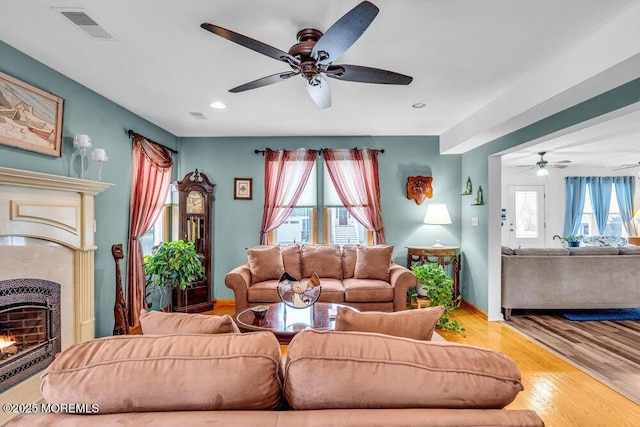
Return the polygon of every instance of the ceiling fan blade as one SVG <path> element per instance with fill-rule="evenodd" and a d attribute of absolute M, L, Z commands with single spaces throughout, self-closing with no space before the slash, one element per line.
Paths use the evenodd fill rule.
<path fill-rule="evenodd" d="M 522 173 L 536 168 L 538 166 L 527 166 L 521 165 L 523 166 L 517 166 L 520 167 L 527 167 L 527 169 L 524 169 L 518 172 L 518 173 Z"/>
<path fill-rule="evenodd" d="M 325 79 L 318 75 L 315 79 L 315 84 L 311 82 L 307 82 L 307 90 L 309 94 L 315 103 L 322 109 L 327 108 L 331 106 L 331 94 L 329 86 Z"/>
<path fill-rule="evenodd" d="M 562 164 L 571 163 L 571 161 L 569 160 L 563 160 L 559 161 L 555 161 L 551 163 L 558 164 Z"/>
<path fill-rule="evenodd" d="M 236 87 L 229 90 L 229 92 L 236 93 L 258 88 L 279 82 L 287 79 L 294 75 L 298 75 L 300 73 L 291 71 L 289 72 L 285 72 L 279 73 L 258 79 L 253 81 Z"/>
<path fill-rule="evenodd" d="M 616 171 L 626 169 L 628 169 L 640 166 L 640 162 L 639 164 L 627 164 L 612 168 L 612 171 Z"/>
<path fill-rule="evenodd" d="M 546 167 L 553 168 L 567 168 L 568 166 L 563 164 L 551 163 L 550 163 L 546 165 Z"/>
<path fill-rule="evenodd" d="M 364 1 L 355 7 L 332 25 L 317 42 L 312 50 L 311 57 L 317 60 L 317 64 L 327 65 L 333 62 L 355 43 L 355 42 L 364 32 L 375 18 L 379 11 L 377 7 L 368 1 Z"/>
<path fill-rule="evenodd" d="M 210 32 L 247 48 L 277 60 L 289 63 L 298 63 L 300 62 L 286 52 L 251 38 L 227 29 L 208 23 L 203 23 L 200 27 Z"/>
<path fill-rule="evenodd" d="M 325 76 L 341 80 L 366 83 L 383 84 L 406 85 L 410 84 L 413 78 L 405 75 L 381 69 L 354 65 L 341 64 L 339 65 L 330 65 L 327 69 Z"/>

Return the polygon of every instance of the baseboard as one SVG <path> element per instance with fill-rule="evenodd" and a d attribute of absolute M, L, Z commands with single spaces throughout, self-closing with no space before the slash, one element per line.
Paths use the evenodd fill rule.
<path fill-rule="evenodd" d="M 462 298 L 460 305 L 463 308 L 469 311 L 482 317 L 483 319 L 488 320 L 489 318 L 488 314 L 479 308 L 468 301 L 463 299 Z"/>
<path fill-rule="evenodd" d="M 215 299 L 212 301 L 215 307 L 235 307 L 235 300 L 221 300 Z"/>

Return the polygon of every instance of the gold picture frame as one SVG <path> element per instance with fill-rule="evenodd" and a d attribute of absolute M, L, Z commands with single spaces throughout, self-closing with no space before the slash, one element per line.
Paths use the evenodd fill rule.
<path fill-rule="evenodd" d="M 252 200 L 252 178 L 234 178 L 234 199 L 239 200 Z"/>
<path fill-rule="evenodd" d="M 40 153 L 56 157 L 61 157 L 62 133 L 63 99 L 19 80 L 11 76 L 0 72 L 0 144 Z"/>

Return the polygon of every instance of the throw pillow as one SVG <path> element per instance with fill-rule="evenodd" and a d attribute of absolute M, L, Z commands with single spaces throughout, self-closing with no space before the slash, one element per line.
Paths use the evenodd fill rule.
<path fill-rule="evenodd" d="M 216 315 L 191 314 L 185 313 L 168 313 L 157 311 L 150 311 L 142 310 L 140 316 L 140 323 L 143 334 L 150 335 L 191 334 L 211 334 L 234 333 L 240 333 L 238 327 L 229 315 L 218 316 Z"/>
<path fill-rule="evenodd" d="M 355 279 L 374 279 L 378 280 L 389 281 L 389 272 L 392 261 L 393 249 L 393 245 L 375 245 L 373 246 L 358 246 L 356 251 L 357 253 L 354 275 Z"/>
<path fill-rule="evenodd" d="M 261 247 L 252 247 L 247 251 L 248 257 L 248 261 L 251 274 L 251 284 L 262 282 L 268 280 L 278 280 L 284 271 L 283 257 L 279 246 L 263 246 Z"/>
<path fill-rule="evenodd" d="M 420 309 L 394 312 L 390 313 L 384 312 L 358 312 L 347 307 L 338 307 L 335 325 L 335 331 L 373 332 L 382 334 L 428 341 L 431 340 L 436 324 L 444 312 L 444 306 L 439 306 Z"/>

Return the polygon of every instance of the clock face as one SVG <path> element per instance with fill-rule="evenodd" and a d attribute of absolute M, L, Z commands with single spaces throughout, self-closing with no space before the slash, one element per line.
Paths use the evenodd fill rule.
<path fill-rule="evenodd" d="M 198 191 L 191 191 L 188 195 L 186 199 L 186 213 L 193 214 L 200 214 L 204 213 L 204 196 Z"/>

